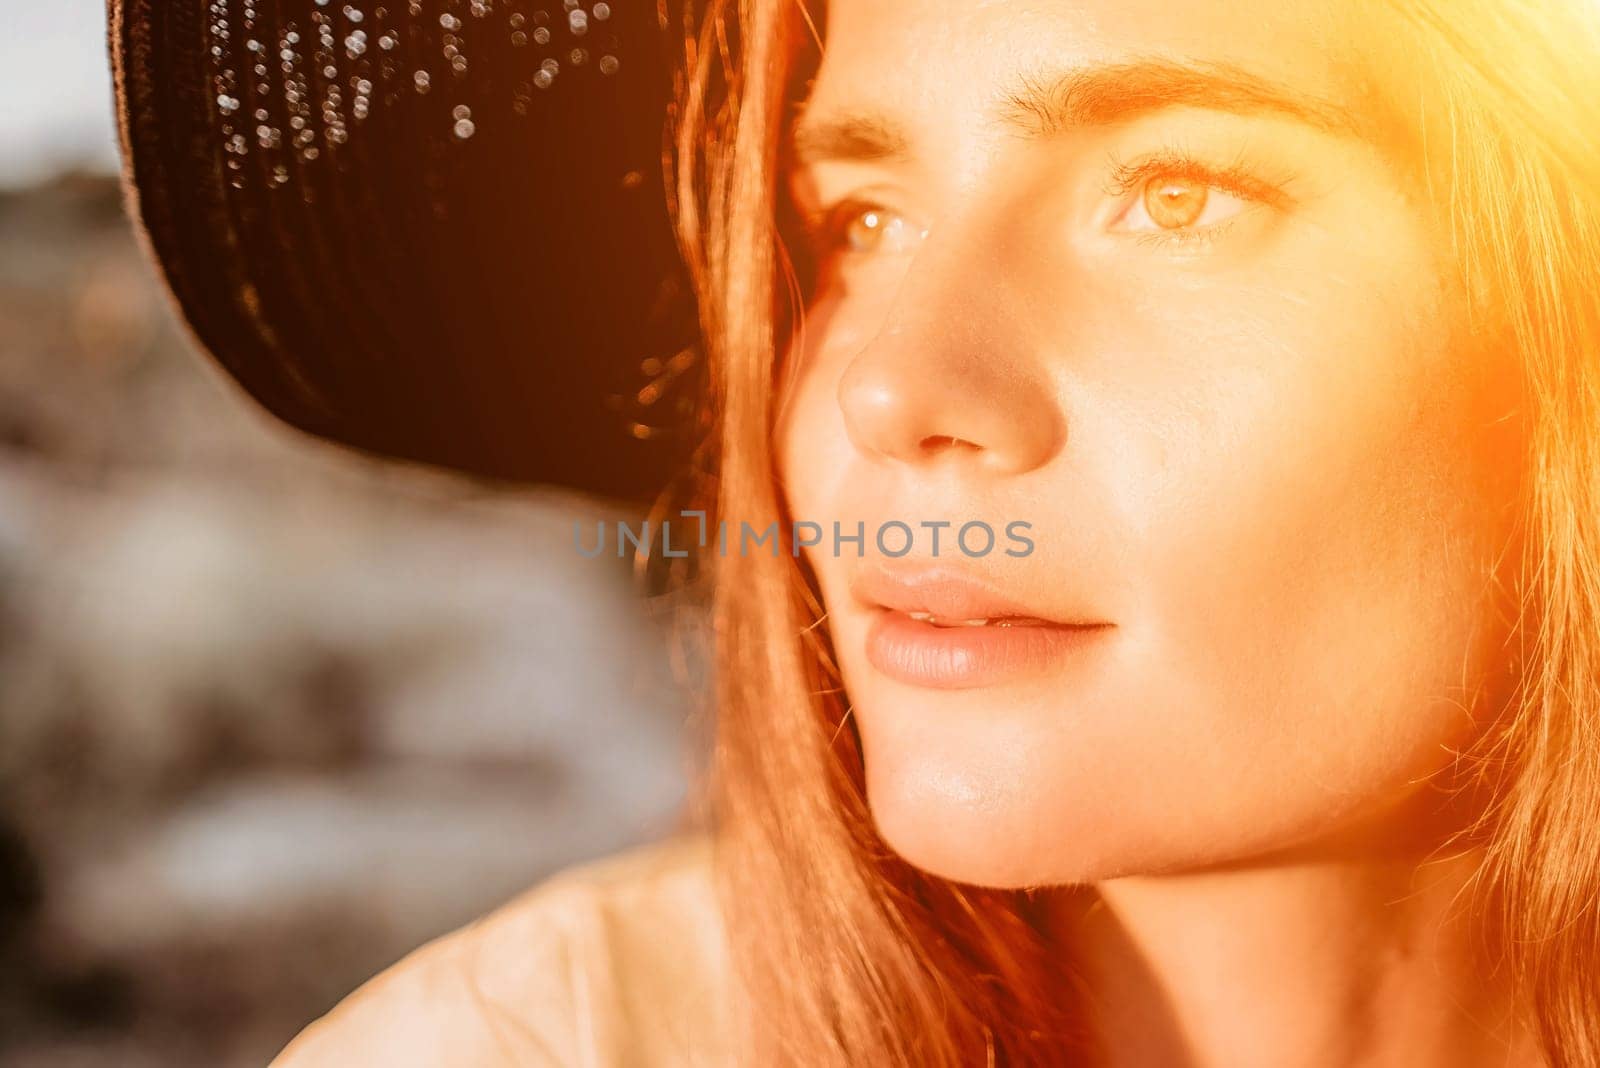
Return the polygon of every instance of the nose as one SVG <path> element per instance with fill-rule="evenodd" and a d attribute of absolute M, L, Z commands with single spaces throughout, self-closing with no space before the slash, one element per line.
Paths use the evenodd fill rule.
<path fill-rule="evenodd" d="M 857 449 L 872 458 L 920 465 L 960 458 L 992 474 L 1015 475 L 1040 467 L 1061 449 L 1066 422 L 1053 390 L 1045 355 L 1014 288 L 1007 283 L 1003 256 L 965 253 L 981 244 L 969 238 L 962 249 L 935 246 L 936 237 L 926 238 L 908 267 L 879 333 L 848 364 L 839 381 L 838 398 L 849 437 Z"/>

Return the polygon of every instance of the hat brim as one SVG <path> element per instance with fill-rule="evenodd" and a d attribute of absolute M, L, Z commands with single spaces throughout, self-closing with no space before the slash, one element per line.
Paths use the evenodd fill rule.
<path fill-rule="evenodd" d="M 194 337 L 258 402 L 294 427 L 362 450 L 519 482 L 553 483 L 616 496 L 643 497 L 656 491 L 683 460 L 697 424 L 699 366 L 695 309 L 668 215 L 666 134 L 684 31 L 655 2 L 571 3 L 272 0 L 108 0 L 109 35 L 130 206 Z"/>

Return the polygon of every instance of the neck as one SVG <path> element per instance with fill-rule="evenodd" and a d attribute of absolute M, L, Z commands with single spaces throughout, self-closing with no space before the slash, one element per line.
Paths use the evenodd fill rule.
<path fill-rule="evenodd" d="M 1438 858 L 1345 847 L 1177 874 L 1110 879 L 1072 908 L 1062 933 L 1087 994 L 1087 1010 L 1105 1068 L 1158 1065 L 1180 1068 L 1318 1068 L 1353 1065 L 1419 1068 L 1520 1068 L 1540 1064 L 1530 1034 L 1518 1024 L 1505 966 L 1496 969 L 1472 905 L 1469 882 L 1482 857 L 1475 846 Z"/>

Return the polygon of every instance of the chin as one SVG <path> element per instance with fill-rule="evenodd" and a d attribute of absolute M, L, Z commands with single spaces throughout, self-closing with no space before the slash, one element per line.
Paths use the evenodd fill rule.
<path fill-rule="evenodd" d="M 1001 889 L 1093 883 L 1111 877 L 1158 869 L 1179 862 L 1180 858 L 1117 815 L 1117 804 L 1106 804 L 1107 795 L 1100 790 L 1100 804 L 1080 804 L 1081 791 L 1064 789 L 1061 782 L 1042 783 L 1025 774 L 984 775 L 974 764 L 955 767 L 908 753 L 866 760 L 866 795 L 874 827 L 881 840 L 908 864 L 932 875 L 962 883 Z"/>
<path fill-rule="evenodd" d="M 927 817 L 926 813 L 905 813 L 901 805 L 872 798 L 868 793 L 874 826 L 880 838 L 902 860 L 923 872 L 944 879 L 977 886 L 1002 889 L 1014 889 L 1060 883 L 1053 871 L 1047 871 L 1016 848 L 1004 833 L 977 836 L 952 830 L 948 823 Z"/>
<path fill-rule="evenodd" d="M 1109 827 L 1082 834 L 1071 828 L 1062 828 L 1049 850 L 1036 849 L 1037 836 L 1023 815 L 1015 821 L 976 818 L 969 812 L 923 807 L 909 811 L 907 805 L 869 797 L 875 829 L 884 843 L 908 864 L 931 875 L 960 883 L 996 889 L 1026 889 L 1053 886 L 1087 885 L 1122 876 L 1152 873 L 1186 865 L 1184 858 L 1152 849 L 1129 848 L 1129 837 L 1108 833 Z"/>
<path fill-rule="evenodd" d="M 1163 737 L 1137 731 L 1065 738 L 1028 716 L 983 715 L 963 717 L 925 707 L 889 709 L 869 702 L 856 705 L 864 759 L 866 798 L 876 832 L 888 848 L 917 869 L 948 880 L 1000 889 L 1084 885 L 1121 877 L 1176 873 L 1236 862 L 1313 842 L 1339 831 L 1359 815 L 1363 802 L 1414 786 L 1412 774 L 1386 776 L 1384 782 L 1345 778 L 1354 789 L 1325 792 L 1292 784 L 1301 775 L 1319 777 L 1311 768 L 1284 768 L 1285 778 L 1262 781 L 1261 762 L 1200 757 Z"/>
<path fill-rule="evenodd" d="M 1044 794 L 1050 802 L 1007 806 L 963 803 L 947 796 L 874 785 L 869 771 L 867 797 L 875 830 L 886 845 L 911 866 L 939 878 L 995 889 L 1024 889 L 1054 886 L 1082 886 L 1122 877 L 1176 873 L 1234 861 L 1292 843 L 1297 836 L 1285 828 L 1272 828 L 1275 833 L 1239 835 L 1181 831 L 1182 818 L 1152 822 L 1131 805 L 1119 813 L 1115 798 L 1102 795 L 1102 805 L 1067 806 L 1066 792 L 1060 789 Z"/>

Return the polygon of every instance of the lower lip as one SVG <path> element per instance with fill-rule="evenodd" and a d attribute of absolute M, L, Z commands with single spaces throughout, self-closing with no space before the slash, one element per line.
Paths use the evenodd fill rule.
<path fill-rule="evenodd" d="M 865 643 L 868 660 L 882 674 L 907 684 L 936 689 L 963 689 L 993 685 L 1044 672 L 1099 642 L 1112 628 L 1111 624 L 1069 625 L 1061 624 L 997 625 L 941 627 L 914 619 L 902 612 L 879 609 L 869 628 Z"/>

